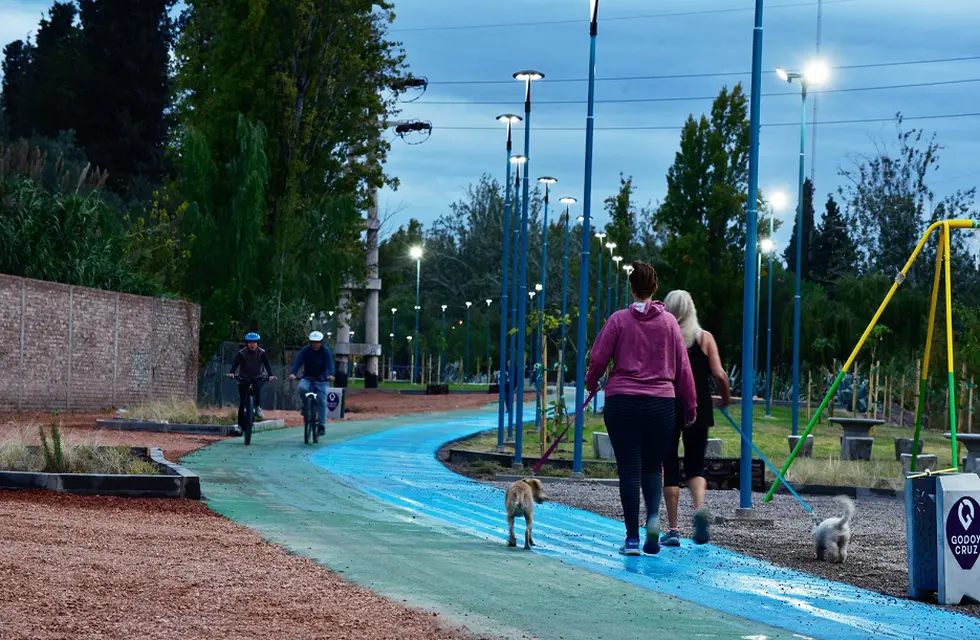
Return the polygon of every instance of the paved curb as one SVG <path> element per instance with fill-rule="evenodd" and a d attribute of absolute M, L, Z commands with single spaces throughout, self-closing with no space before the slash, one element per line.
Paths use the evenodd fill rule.
<path fill-rule="evenodd" d="M 151 460 L 160 468 L 161 475 L 85 474 L 8 471 L 0 471 L 0 490 L 48 490 L 79 495 L 92 495 L 143 498 L 176 498 L 201 499 L 200 478 L 181 466 L 164 459 L 161 447 L 148 448 L 131 448 L 133 453 Z"/>
<path fill-rule="evenodd" d="M 221 425 L 153 422 L 146 422 L 126 420 L 96 420 L 96 429 L 144 432 L 175 433 L 194 435 L 232 436 L 242 436 L 242 431 L 238 425 Z M 256 422 L 253 428 L 253 432 L 285 428 L 285 420 L 279 419 Z"/>

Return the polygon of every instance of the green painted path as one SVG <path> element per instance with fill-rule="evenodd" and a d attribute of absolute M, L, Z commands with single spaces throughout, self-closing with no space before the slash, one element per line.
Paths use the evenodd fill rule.
<path fill-rule="evenodd" d="M 300 428 L 256 434 L 249 448 L 239 439 L 226 440 L 188 455 L 183 463 L 201 476 L 205 500 L 212 509 L 259 532 L 266 540 L 321 563 L 353 582 L 411 606 L 438 612 L 453 625 L 464 625 L 475 634 L 517 638 L 568 639 L 646 639 L 662 636 L 677 640 L 700 638 L 806 638 L 783 630 L 722 613 L 688 601 L 594 573 L 540 554 L 511 549 L 500 543 L 469 535 L 441 521 L 407 511 L 365 494 L 308 460 L 317 447 L 303 446 Z M 319 448 L 373 433 L 418 424 L 420 416 L 377 421 L 331 423 Z M 430 424 L 474 415 L 470 412 L 423 417 Z M 501 531 L 506 526 L 501 514 Z"/>

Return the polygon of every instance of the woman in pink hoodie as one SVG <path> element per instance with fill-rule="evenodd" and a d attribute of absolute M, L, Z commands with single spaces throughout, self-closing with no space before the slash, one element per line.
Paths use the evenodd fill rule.
<path fill-rule="evenodd" d="M 595 391 L 611 360 L 613 364 L 605 385 L 604 420 L 616 458 L 620 482 L 620 493 L 626 523 L 626 541 L 619 551 L 626 555 L 640 555 L 639 534 L 640 491 L 647 505 L 646 535 L 643 552 L 656 555 L 660 548 L 659 511 L 662 493 L 662 464 L 674 439 L 675 421 L 675 402 L 678 411 L 683 411 L 683 425 L 694 423 L 697 408 L 695 386 L 685 342 L 678 324 L 660 302 L 651 301 L 658 286 L 656 271 L 646 262 L 635 261 L 629 279 L 634 302 L 628 309 L 615 312 L 601 330 L 591 350 L 585 386 L 591 391 Z"/>

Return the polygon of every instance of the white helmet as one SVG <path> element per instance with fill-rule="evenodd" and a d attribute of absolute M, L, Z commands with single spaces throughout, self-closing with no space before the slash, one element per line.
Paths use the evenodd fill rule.
<path fill-rule="evenodd" d="M 314 331 L 309 334 L 308 339 L 311 342 L 322 342 L 324 337 L 322 333 L 318 331 Z"/>

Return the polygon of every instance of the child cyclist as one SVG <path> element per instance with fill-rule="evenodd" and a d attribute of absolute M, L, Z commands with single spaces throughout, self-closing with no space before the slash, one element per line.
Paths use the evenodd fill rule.
<path fill-rule="evenodd" d="M 236 353 L 228 377 L 235 378 L 240 368 L 240 378 L 239 387 L 240 401 L 238 415 L 238 423 L 243 424 L 245 408 L 248 398 L 249 382 L 254 392 L 255 419 L 263 421 L 264 415 L 260 406 L 260 392 L 264 383 L 262 373 L 263 367 L 269 376 L 269 380 L 276 381 L 267 353 L 257 345 L 261 339 L 259 333 L 249 332 L 244 336 L 245 347 Z"/>

